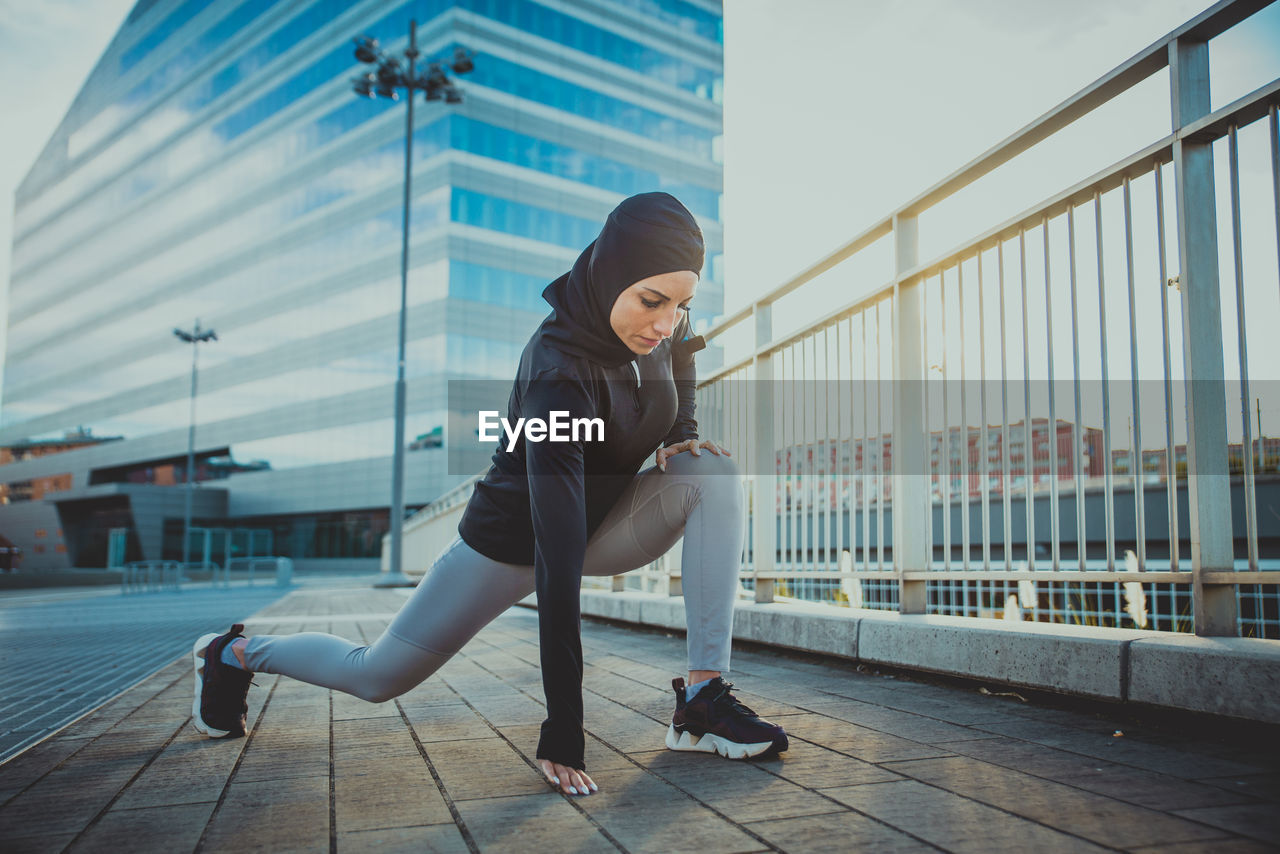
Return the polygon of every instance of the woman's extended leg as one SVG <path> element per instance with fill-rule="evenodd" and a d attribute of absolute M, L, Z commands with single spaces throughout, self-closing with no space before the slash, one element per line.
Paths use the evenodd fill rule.
<path fill-rule="evenodd" d="M 266 635 L 251 637 L 244 648 L 245 663 L 250 671 L 281 674 L 341 691 L 378 703 L 399 695 L 428 678 L 484 626 L 534 590 L 533 568 L 498 562 L 481 555 L 457 537 L 437 559 L 385 631 L 372 645 L 360 645 L 333 635 L 310 632 L 276 636 Z"/>

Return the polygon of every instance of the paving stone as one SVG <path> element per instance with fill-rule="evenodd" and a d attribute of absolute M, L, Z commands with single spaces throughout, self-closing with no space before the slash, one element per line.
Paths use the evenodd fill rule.
<path fill-rule="evenodd" d="M 1135 768 L 1014 739 L 1000 737 L 981 741 L 945 742 L 938 745 L 957 753 L 1017 771 L 1021 771 L 1075 787 L 1154 809 L 1168 810 L 1229 803 L 1256 802 L 1246 787 L 1217 787 Z"/>
<path fill-rule="evenodd" d="M 336 847 L 338 852 L 352 852 L 356 854 L 373 851 L 383 854 L 468 854 L 469 850 L 458 828 L 452 824 L 444 825 L 385 828 L 337 834 Z"/>
<path fill-rule="evenodd" d="M 845 810 L 841 812 L 749 823 L 744 826 L 788 854 L 825 854 L 834 850 L 875 852 L 879 854 L 895 854 L 899 852 L 937 851 L 934 847 L 863 815 Z"/>
<path fill-rule="evenodd" d="M 444 742 L 426 745 L 428 756 L 451 798 L 457 801 L 473 798 L 490 798 L 550 791 L 550 787 L 541 779 L 540 773 L 528 767 L 524 760 L 502 738 L 494 738 Z"/>
<path fill-rule="evenodd" d="M 857 701 L 843 701 L 806 704 L 805 710 L 853 723 L 888 734 L 927 744 L 935 744 L 939 742 L 993 738 L 991 733 L 946 722 L 919 714 Z"/>
<path fill-rule="evenodd" d="M 825 797 L 772 774 L 745 761 L 734 762 L 718 756 L 664 750 L 631 756 L 642 766 L 698 800 L 711 805 L 733 821 L 743 822 L 831 812 L 835 806 Z"/>
<path fill-rule="evenodd" d="M 612 769 L 602 778 L 600 790 L 588 796 L 574 798 L 572 802 L 602 826 L 629 852 L 661 854 L 674 851 L 695 851 L 705 854 L 758 850 L 761 844 L 741 829 L 690 798 L 673 786 L 634 766 L 628 769 Z"/>
<path fill-rule="evenodd" d="M 217 800 L 244 747 L 245 739 L 179 739 L 169 745 L 125 790 L 113 808 L 121 810 L 205 802 Z"/>
<path fill-rule="evenodd" d="M 332 716 L 334 721 L 345 720 L 386 717 L 399 718 L 399 712 L 394 701 L 388 701 L 381 703 L 372 703 L 359 697 L 334 690 L 332 694 L 333 712 Z"/>
<path fill-rule="evenodd" d="M 384 828 L 453 823 L 453 818 L 444 799 L 421 756 L 350 761 L 335 765 L 334 793 L 337 832 L 341 833 Z"/>
<path fill-rule="evenodd" d="M 425 743 L 478 738 L 489 738 L 493 736 L 493 731 L 483 718 L 478 715 L 462 702 L 420 704 L 403 703 L 404 712 L 420 741 Z"/>
<path fill-rule="evenodd" d="M 1250 804 L 1206 807 L 1176 811 L 1176 815 L 1181 816 L 1238 834 L 1274 844 L 1280 839 L 1280 813 L 1272 804 Z"/>
<path fill-rule="evenodd" d="M 669 721 L 657 721 L 623 705 L 595 695 L 587 695 L 584 699 L 584 725 L 589 732 L 625 753 L 650 751 L 664 747 Z"/>
<path fill-rule="evenodd" d="M 618 849 L 563 797 L 544 785 L 539 793 L 512 797 L 495 797 L 458 801 L 457 806 L 462 818 L 481 851 L 544 851 L 603 852 L 616 853 Z"/>
<path fill-rule="evenodd" d="M 394 718 L 376 718 L 336 721 L 332 722 L 333 752 L 335 760 L 353 757 L 372 759 L 376 758 L 410 756 L 416 758 L 420 755 L 409 729 L 398 716 Z"/>
<path fill-rule="evenodd" d="M 1205 785 L 1223 789 L 1229 792 L 1246 794 L 1252 797 L 1280 804 L 1280 773 L 1269 773 L 1267 774 L 1255 774 L 1213 778 L 1201 778 L 1198 782 Z"/>
<path fill-rule="evenodd" d="M 90 743 L 91 737 L 68 737 L 52 738 L 33 746 L 4 764 L 2 773 L 5 789 L 11 792 L 10 797 L 48 773 L 60 763 Z M 0 806 L 7 801 L 8 797 L 0 796 Z"/>
<path fill-rule="evenodd" d="M 584 758 L 587 772 L 599 786 L 612 770 L 620 768 L 630 770 L 638 767 L 625 755 L 620 753 L 611 746 L 588 733 L 585 742 Z M 536 765 L 536 751 L 540 733 L 540 725 L 522 725 L 501 728 L 500 732 L 516 746 L 516 750 Z"/>
<path fill-rule="evenodd" d="M 134 854 L 149 852 L 164 854 L 175 851 L 194 850 L 203 829 L 217 804 L 212 802 L 162 806 L 140 809 L 111 809 L 69 847 L 71 854 L 78 852 L 128 851 Z"/>
<path fill-rule="evenodd" d="M 1084 840 L 913 780 L 900 781 L 821 790 L 824 794 L 860 812 L 950 852 L 982 854 L 1000 850 L 1071 852 L 1100 852 L 1106 849 Z"/>
<path fill-rule="evenodd" d="M 1166 814 L 982 762 L 968 757 L 948 758 L 891 763 L 886 766 L 899 773 L 1044 824 L 1114 848 L 1202 839 L 1221 835 L 1213 829 Z"/>
<path fill-rule="evenodd" d="M 1275 845 L 1253 840 L 1237 838 L 1218 838 L 1207 840 L 1129 849 L 1136 854 L 1274 854 Z"/>
<path fill-rule="evenodd" d="M 284 780 L 290 778 L 307 778 L 323 775 L 328 777 L 330 761 L 327 736 L 323 741 L 318 740 L 281 746 L 274 745 L 270 738 L 258 736 L 246 752 L 236 775 L 236 782 Z"/>
<path fill-rule="evenodd" d="M 322 777 L 312 777 L 254 782 L 234 782 L 228 788 L 226 797 L 208 824 L 202 852 L 315 852 L 323 854 L 329 850 L 329 780 L 327 774 Z"/>
<path fill-rule="evenodd" d="M 544 706 L 511 687 L 498 682 L 487 673 L 466 672 L 461 675 L 446 674 L 441 671 L 438 675 L 481 715 L 497 727 L 542 722 L 546 716 Z"/>
<path fill-rule="evenodd" d="M 439 703 L 453 704 L 459 702 L 459 698 L 455 691 L 442 679 L 434 675 L 403 694 L 398 700 L 401 706 L 405 708 L 412 706 L 424 706 Z"/>
<path fill-rule="evenodd" d="M 1012 723 L 997 723 L 976 725 L 980 729 L 1076 753 L 1188 779 L 1257 773 L 1268 770 L 1264 767 L 1225 760 L 1208 759 L 1164 746 L 1146 744 L 1132 737 L 1115 738 L 1112 734 L 1116 726 L 1105 722 L 1092 731 L 1084 731 L 1046 725 L 1038 720 L 1028 720 Z"/>
<path fill-rule="evenodd" d="M 9 836 L 4 827 L 0 825 L 0 841 L 6 854 L 56 854 L 65 850 L 74 838 L 75 834 L 67 833 L 51 835 L 45 834 L 26 836 Z"/>
<path fill-rule="evenodd" d="M 902 779 L 900 775 L 876 765 L 796 739 L 790 741 L 788 750 L 774 757 L 752 760 L 752 764 L 807 788 L 819 788 L 867 783 L 873 783 Z"/>
<path fill-rule="evenodd" d="M 811 713 L 775 716 L 772 721 L 783 726 L 790 738 L 801 739 L 873 763 L 950 755 L 949 750 L 901 738 L 834 718 Z"/>
<path fill-rule="evenodd" d="M 0 850 L 6 850 L 11 843 L 24 837 L 74 835 L 80 832 L 110 801 L 132 774 L 132 769 L 124 768 L 117 771 L 106 770 L 101 776 L 86 778 L 78 774 L 61 774 L 56 772 L 11 800 L 0 815 Z M 93 785 L 86 785 L 86 779 L 92 779 Z"/>

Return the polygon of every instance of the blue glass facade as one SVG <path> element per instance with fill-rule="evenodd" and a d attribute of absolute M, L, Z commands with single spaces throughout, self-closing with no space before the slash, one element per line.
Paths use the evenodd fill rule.
<path fill-rule="evenodd" d="M 424 57 L 448 57 L 459 44 L 474 52 L 475 71 L 459 78 L 463 104 L 420 103 L 415 119 L 408 330 L 409 440 L 446 422 L 444 384 L 449 376 L 509 377 L 528 335 L 548 310 L 540 292 L 594 238 L 607 211 L 625 195 L 661 189 L 678 196 L 703 223 L 709 259 L 694 305 L 696 318 L 709 323 L 723 308 L 720 255 L 722 35 L 721 7 L 711 0 L 570 0 L 553 8 L 531 0 L 303 0 L 161 0 L 138 3 L 17 193 L 7 353 L 0 417 L 0 444 L 82 431 L 119 440 L 0 470 L 0 484 L 34 480 L 45 470 L 72 473 L 72 492 L 91 483 L 93 472 L 185 454 L 192 352 L 171 334 L 198 319 L 220 339 L 200 349 L 197 451 L 268 464 L 218 481 L 228 492 L 229 518 L 314 519 L 320 513 L 368 511 L 388 503 L 404 164 L 404 104 L 355 97 L 348 79 L 363 69 L 353 58 L 351 36 L 368 33 L 396 52 L 415 18 Z M 425 442 L 409 454 L 406 503 L 424 504 L 457 480 L 445 476 L 444 451 Z M 0 504 L 0 532 L 21 544 L 31 507 L 20 518 Z M 40 502 L 50 520 L 58 514 L 56 492 Z M 75 562 L 75 546 L 46 560 Z"/>

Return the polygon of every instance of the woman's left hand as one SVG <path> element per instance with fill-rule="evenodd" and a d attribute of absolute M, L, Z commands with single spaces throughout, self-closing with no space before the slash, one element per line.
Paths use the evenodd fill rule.
<path fill-rule="evenodd" d="M 700 448 L 706 448 L 717 455 L 732 456 L 729 451 L 708 440 L 691 439 L 657 450 L 655 457 L 655 461 L 660 470 L 665 472 L 667 459 L 681 452 L 688 451 L 695 456 L 700 456 Z"/>
<path fill-rule="evenodd" d="M 551 785 L 564 794 L 585 795 L 598 791 L 598 787 L 585 771 L 576 769 L 544 759 L 538 759 L 538 764 L 544 775 L 544 779 Z"/>

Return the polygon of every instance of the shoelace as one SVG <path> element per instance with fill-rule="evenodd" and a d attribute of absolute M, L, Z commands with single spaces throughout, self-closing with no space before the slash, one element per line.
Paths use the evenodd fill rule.
<path fill-rule="evenodd" d="M 725 706 L 730 710 L 746 716 L 757 716 L 755 712 L 735 697 L 730 691 L 734 686 L 732 682 L 724 682 L 724 689 L 713 701 L 713 703 Z"/>

